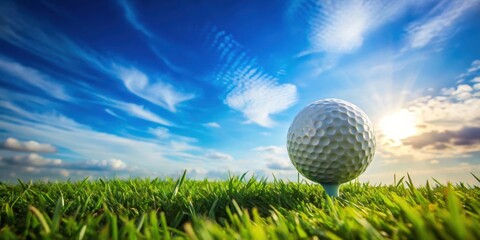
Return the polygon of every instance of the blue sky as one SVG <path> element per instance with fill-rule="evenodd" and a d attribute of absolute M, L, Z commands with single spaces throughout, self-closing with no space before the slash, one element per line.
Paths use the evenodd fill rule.
<path fill-rule="evenodd" d="M 0 179 L 80 179 L 86 177 L 155 177 L 176 176 L 186 168 L 190 177 L 213 179 L 246 172 L 257 175 L 296 180 L 297 174 L 286 153 L 286 132 L 296 113 L 316 99 L 333 97 L 350 101 L 364 110 L 374 123 L 378 144 L 375 158 L 360 180 L 378 183 L 391 183 L 394 175 L 403 176 L 408 172 L 419 184 L 432 177 L 442 181 L 461 181 L 476 183 L 470 172 L 480 175 L 480 0 L 452 1 L 323 1 L 304 0 L 269 3 L 257 1 L 221 1 L 206 3 L 179 1 L 63 1 L 7 1 L 0 2 Z"/>

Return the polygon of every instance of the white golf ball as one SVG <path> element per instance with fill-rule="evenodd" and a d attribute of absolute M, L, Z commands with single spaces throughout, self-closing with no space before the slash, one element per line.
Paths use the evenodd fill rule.
<path fill-rule="evenodd" d="M 357 177 L 366 170 L 373 158 L 376 146 L 374 130 L 370 121 L 366 114 L 358 107 L 348 102 L 337 99 L 323 99 L 314 102 L 299 112 L 293 121 L 288 131 L 287 140 L 287 147 L 289 156 L 296 169 L 305 177 L 315 182 L 322 183 L 324 187 L 330 184 L 336 186 L 337 192 L 339 184 L 349 181 Z"/>

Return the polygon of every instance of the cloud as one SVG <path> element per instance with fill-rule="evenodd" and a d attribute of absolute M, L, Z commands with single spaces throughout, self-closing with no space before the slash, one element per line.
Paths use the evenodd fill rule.
<path fill-rule="evenodd" d="M 116 101 L 117 105 L 115 107 L 122 110 L 131 116 L 149 121 L 163 125 L 167 126 L 171 126 L 174 125 L 170 122 L 153 113 L 144 107 L 144 106 L 131 103 L 125 103 Z"/>
<path fill-rule="evenodd" d="M 471 67 L 467 70 L 467 73 L 473 73 L 478 71 L 479 69 L 480 71 L 480 60 L 475 60 L 471 63 Z"/>
<path fill-rule="evenodd" d="M 52 81 L 49 77 L 34 69 L 20 64 L 16 62 L 11 61 L 0 56 L 0 70 L 21 81 L 13 81 L 9 79 L 8 83 L 17 85 L 22 88 L 28 88 L 25 86 L 32 86 L 44 92 L 53 97 L 58 99 L 67 101 L 71 100 L 63 87 L 59 84 Z"/>
<path fill-rule="evenodd" d="M 269 146 L 263 146 L 255 148 L 254 149 L 255 151 L 264 152 L 275 154 L 282 154 L 286 153 L 286 148 L 284 147 L 276 146 L 273 145 Z"/>
<path fill-rule="evenodd" d="M 147 75 L 137 69 L 132 67 L 128 68 L 116 66 L 116 68 L 118 77 L 122 80 L 127 89 L 134 94 L 148 101 L 172 112 L 176 112 L 176 106 L 188 100 L 193 99 L 195 95 L 188 93 L 184 93 L 176 89 L 168 83 L 156 78 L 153 83 Z"/>
<path fill-rule="evenodd" d="M 163 127 L 159 127 L 155 128 L 149 128 L 149 132 L 158 138 L 163 139 L 170 138 L 171 136 L 171 135 L 168 129 Z"/>
<path fill-rule="evenodd" d="M 260 67 L 255 58 L 249 56 L 241 44 L 236 41 L 232 35 L 213 27 L 207 35 L 205 40 L 209 50 L 218 60 L 216 67 L 205 79 L 225 89 L 226 95 L 224 102 L 229 107 L 242 113 L 248 122 L 255 123 L 261 126 L 270 127 L 274 125 L 271 115 L 281 112 L 287 109 L 297 102 L 297 90 L 295 85 L 291 84 L 280 84 L 278 79 L 267 73 Z"/>
<path fill-rule="evenodd" d="M 326 52 L 337 52 L 341 53 L 354 51 L 361 46 L 363 42 L 364 36 L 369 28 L 370 15 L 369 10 L 365 4 L 360 1 L 349 1 L 351 2 L 336 4 L 326 4 L 320 7 L 319 13 L 315 14 L 315 17 L 311 20 L 312 30 L 309 37 L 312 44 L 315 49 L 320 49 Z"/>
<path fill-rule="evenodd" d="M 471 81 L 472 82 L 480 82 L 480 77 L 475 77 L 476 75 L 478 75 L 480 68 L 480 60 L 474 60 L 471 64 L 469 69 L 464 73 L 460 74 L 457 78 L 459 82 L 462 82 L 468 77 L 474 76 L 474 77 Z"/>
<path fill-rule="evenodd" d="M 440 149 L 449 148 L 445 144 L 453 146 L 469 146 L 473 145 L 480 144 L 480 127 L 464 127 L 457 131 L 446 131 L 442 132 L 434 131 L 425 133 L 405 139 L 403 143 L 407 145 L 410 145 L 414 148 L 419 149 L 423 148 L 427 146 L 440 146 Z"/>
<path fill-rule="evenodd" d="M 107 108 L 106 107 L 105 112 L 111 115 L 120 119 L 121 119 L 123 118 L 116 113 L 110 109 Z"/>
<path fill-rule="evenodd" d="M 259 158 L 265 162 L 265 167 L 269 170 L 278 171 L 276 170 L 285 171 L 291 171 L 295 169 L 288 156 L 287 149 L 284 147 L 272 145 L 270 146 L 262 146 L 252 149 L 260 153 Z"/>
<path fill-rule="evenodd" d="M 51 167 L 58 166 L 62 164 L 62 160 L 58 159 L 48 159 L 34 153 L 30 153 L 32 154 L 24 155 L 19 155 L 11 157 L 1 157 L 0 162 L 9 165 L 15 165 L 27 167 Z"/>
<path fill-rule="evenodd" d="M 131 25 L 137 30 L 146 36 L 150 38 L 154 35 L 139 21 L 134 9 L 130 2 L 127 0 L 120 0 L 116 2 L 121 6 L 125 13 L 125 16 Z"/>
<path fill-rule="evenodd" d="M 225 102 L 228 106 L 243 113 L 244 115 L 249 121 L 265 127 L 272 127 L 274 123 L 270 116 L 270 115 L 278 113 L 292 106 L 297 100 L 297 93 L 295 85 L 291 84 L 286 84 L 278 85 L 272 82 L 261 81 L 252 81 L 248 83 L 242 83 L 235 87 L 226 97 Z"/>
<path fill-rule="evenodd" d="M 435 96 L 428 96 L 417 98 L 409 103 L 409 111 L 417 115 L 417 117 L 423 121 L 426 127 L 425 131 L 459 130 L 459 126 L 478 126 L 480 117 L 480 97 L 477 90 L 468 85 L 460 84 L 455 87 L 442 89 L 442 94 Z"/>
<path fill-rule="evenodd" d="M 102 161 L 96 160 L 90 160 L 85 162 L 85 164 L 81 163 L 77 163 L 73 165 L 72 166 L 76 169 L 86 170 L 105 171 L 111 171 L 124 170 L 127 168 L 127 164 L 123 161 L 119 159 L 111 159 L 107 160 L 100 160 Z"/>
<path fill-rule="evenodd" d="M 406 29 L 407 33 L 408 47 L 414 49 L 432 45 L 433 43 L 447 40 L 453 36 L 456 30 L 455 26 L 460 19 L 469 11 L 473 10 L 479 2 L 478 0 L 467 0 L 463 1 L 441 1 L 434 7 L 422 18 L 410 24 Z"/>
<path fill-rule="evenodd" d="M 13 2 L 9 1 L 2 1 L 0 4 L 0 22 L 4 23 L 0 29 L 0 39 L 29 52 L 54 64 L 58 67 L 80 76 L 91 79 L 91 75 L 85 73 L 85 68 L 94 70 L 111 77 L 121 79 L 129 91 L 140 97 L 172 112 L 176 112 L 176 106 L 195 97 L 194 94 L 181 92 L 172 85 L 165 81 L 158 79 L 151 79 L 142 72 L 134 68 L 119 67 L 111 57 L 105 57 L 90 49 L 80 45 L 66 36 L 60 33 L 53 27 L 46 24 L 39 24 L 38 20 L 22 13 L 21 9 Z M 119 3 L 126 12 L 128 20 L 135 23 L 141 30 L 143 25 L 138 21 L 132 7 L 128 1 L 120 1 Z M 37 85 L 45 86 L 44 89 L 59 90 L 54 92 L 58 98 L 62 97 L 59 87 L 48 85 L 44 82 L 37 81 Z M 15 73 L 20 76 L 34 75 L 34 71 L 22 71 L 26 69 L 25 67 Z M 143 33 L 148 35 L 148 31 L 144 28 Z M 35 79 L 42 79 L 39 76 Z M 48 77 L 43 76 L 45 80 Z"/>
<path fill-rule="evenodd" d="M 190 149 L 197 150 L 200 148 L 190 145 L 190 143 L 194 143 L 198 141 L 198 140 L 192 137 L 188 137 L 175 134 L 171 133 L 170 130 L 164 127 L 156 127 L 154 128 L 150 128 L 149 127 L 148 132 L 160 140 L 168 140 L 173 146 L 173 148 Z"/>
<path fill-rule="evenodd" d="M 380 1 L 360 0 L 338 1 L 325 1 L 303 0 L 301 1 L 293 1 L 287 12 L 287 17 L 296 22 L 303 21 L 306 29 L 308 38 L 310 42 L 310 49 L 306 50 L 307 53 L 318 52 L 324 52 L 332 54 L 343 54 L 352 52 L 358 49 L 362 46 L 367 34 L 386 23 L 395 19 L 410 8 L 424 3 L 424 1 Z"/>
<path fill-rule="evenodd" d="M 294 170 L 294 168 L 292 164 L 285 163 L 284 161 L 280 162 L 273 162 L 269 163 L 266 165 L 269 169 L 274 170 Z"/>
<path fill-rule="evenodd" d="M 458 100 L 466 100 L 471 98 L 474 88 L 471 86 L 467 84 L 459 84 L 461 85 L 457 85 L 456 89 L 454 88 L 446 88 L 442 89 L 443 94 L 445 95 L 449 95 L 457 99 Z"/>
<path fill-rule="evenodd" d="M 215 151 L 210 151 L 205 154 L 205 157 L 216 160 L 221 160 L 232 161 L 234 158 L 230 155 L 223 153 Z"/>
<path fill-rule="evenodd" d="M 11 150 L 12 151 L 35 152 L 50 153 L 56 152 L 56 148 L 50 144 L 41 143 L 34 141 L 30 141 L 22 142 L 14 138 L 9 137 L 0 146 L 1 149 Z"/>
<path fill-rule="evenodd" d="M 104 160 L 100 161 L 96 160 L 81 161 L 71 162 L 67 162 L 60 159 L 56 159 L 44 158 L 44 157 L 34 153 L 26 155 L 20 155 L 5 157 L 0 157 L 0 164 L 6 165 L 12 167 L 12 170 L 15 170 L 15 167 L 28 168 L 55 168 L 69 170 L 94 171 L 111 171 L 126 170 L 127 164 L 121 160 L 117 159 Z"/>
<path fill-rule="evenodd" d="M 3 25 L 0 29 L 0 39 L 12 45 L 25 50 L 62 68 L 80 75 L 90 77 L 89 75 L 86 75 L 84 70 L 76 70 L 82 68 L 73 68 L 72 66 L 78 67 L 84 65 L 91 66 L 100 71 L 110 73 L 108 65 L 105 60 L 89 49 L 84 48 L 52 28 L 46 25 L 40 26 L 39 21 L 23 13 L 16 5 L 13 1 L 0 1 L 0 21 Z"/>
<path fill-rule="evenodd" d="M 221 127 L 220 124 L 219 124 L 216 122 L 209 122 L 202 125 L 204 125 L 204 126 L 212 128 L 219 128 Z"/>

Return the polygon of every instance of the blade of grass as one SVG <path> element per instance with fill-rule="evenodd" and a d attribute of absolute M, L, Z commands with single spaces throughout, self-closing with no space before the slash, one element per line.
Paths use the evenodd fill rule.
<path fill-rule="evenodd" d="M 185 169 L 182 175 L 177 181 L 175 185 L 174 189 L 170 198 L 171 199 L 173 199 L 177 194 L 184 181 L 186 176 L 187 170 Z"/>
<path fill-rule="evenodd" d="M 45 233 L 49 234 L 51 231 L 51 230 L 45 218 L 41 212 L 36 208 L 33 206 L 28 206 L 29 210 L 34 214 L 41 224 L 45 232 Z"/>

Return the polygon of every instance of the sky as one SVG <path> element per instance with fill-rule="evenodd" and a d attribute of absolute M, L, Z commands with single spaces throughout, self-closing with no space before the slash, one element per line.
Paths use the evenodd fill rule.
<path fill-rule="evenodd" d="M 478 184 L 471 173 L 480 176 L 480 0 L 444 1 L 431 0 L 377 1 L 362 0 L 328 1 L 299 0 L 289 1 L 51 1 L 0 1 L 0 181 L 11 181 L 32 179 L 50 181 L 85 178 L 176 177 L 186 169 L 188 177 L 199 179 L 220 179 L 245 173 L 256 176 L 298 181 L 298 174 L 287 156 L 286 133 L 296 114 L 313 101 L 325 98 L 339 98 L 357 105 L 369 116 L 375 128 L 377 139 L 376 156 L 359 181 L 386 185 L 408 173 L 417 184 L 433 180 Z"/>

